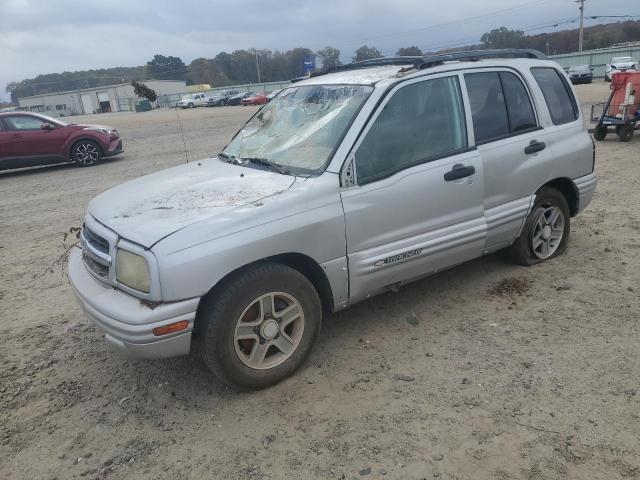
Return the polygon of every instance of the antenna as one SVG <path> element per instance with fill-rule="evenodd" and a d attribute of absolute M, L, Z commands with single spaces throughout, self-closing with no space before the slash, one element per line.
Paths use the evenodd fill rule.
<path fill-rule="evenodd" d="M 181 135 L 183 144 L 185 159 L 186 159 L 186 163 L 189 163 L 185 139 L 183 129 L 181 122 L 180 116 L 178 111 L 178 107 L 176 105 L 175 109 L 177 117 Z"/>

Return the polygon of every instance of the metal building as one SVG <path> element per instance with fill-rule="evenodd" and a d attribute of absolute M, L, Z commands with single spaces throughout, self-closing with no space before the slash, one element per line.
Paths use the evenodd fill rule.
<path fill-rule="evenodd" d="M 43 113 L 50 116 L 59 116 L 82 115 L 120 111 L 135 111 L 135 102 L 140 99 L 134 94 L 133 87 L 127 83 L 115 85 L 44 94 L 34 96 L 19 98 L 18 103 L 21 109 Z M 187 90 L 186 81 L 170 80 L 149 80 L 140 82 L 154 90 L 158 96 L 178 94 Z"/>

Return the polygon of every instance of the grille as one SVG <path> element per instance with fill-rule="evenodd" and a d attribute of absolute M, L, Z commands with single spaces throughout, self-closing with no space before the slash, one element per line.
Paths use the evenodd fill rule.
<path fill-rule="evenodd" d="M 92 246 L 99 251 L 105 254 L 109 254 L 109 244 L 107 240 L 94 233 L 85 226 L 84 230 L 84 236 L 86 241 Z"/>
<path fill-rule="evenodd" d="M 111 262 L 109 241 L 92 231 L 85 225 L 82 231 L 83 255 L 83 260 L 88 269 L 101 279 L 108 281 Z"/>
<path fill-rule="evenodd" d="M 105 279 L 108 279 L 109 270 L 108 266 L 98 263 L 88 256 L 84 254 L 83 258 L 85 265 L 94 272 L 101 277 Z"/>

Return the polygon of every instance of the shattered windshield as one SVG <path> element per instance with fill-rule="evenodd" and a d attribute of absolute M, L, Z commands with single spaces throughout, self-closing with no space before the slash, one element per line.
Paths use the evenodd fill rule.
<path fill-rule="evenodd" d="M 284 90 L 261 109 L 234 138 L 224 151 L 225 155 L 238 158 L 261 158 L 285 167 L 307 171 L 317 171 L 325 166 L 341 138 L 364 102 L 373 90 L 371 86 L 355 85 L 309 85 L 289 88 Z"/>

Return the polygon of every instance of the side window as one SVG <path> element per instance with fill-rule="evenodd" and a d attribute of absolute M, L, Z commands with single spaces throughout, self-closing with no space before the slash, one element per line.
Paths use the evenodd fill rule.
<path fill-rule="evenodd" d="M 4 118 L 10 128 L 14 130 L 40 130 L 41 125 L 44 121 L 40 118 L 28 116 L 9 116 Z"/>
<path fill-rule="evenodd" d="M 465 74 L 465 81 L 467 85 L 474 128 L 476 144 L 486 143 L 537 128 L 536 117 L 527 91 L 521 80 L 513 73 L 501 71 L 502 72 L 485 72 Z"/>
<path fill-rule="evenodd" d="M 509 135 L 509 121 L 503 92 L 498 72 L 482 72 L 478 73 L 465 74 L 465 82 L 467 86 L 474 128 L 476 144 L 486 143 Z"/>
<path fill-rule="evenodd" d="M 554 125 L 560 125 L 578 120 L 578 107 L 576 101 L 565 80 L 556 69 L 549 67 L 536 67 L 531 69 L 532 74 L 540 87 L 544 96 L 547 105 Z"/>
<path fill-rule="evenodd" d="M 358 183 L 362 185 L 387 177 L 403 169 L 460 151 L 467 147 L 467 136 L 463 106 L 459 83 L 457 77 L 445 77 L 411 84 L 397 90 L 383 108 L 360 145 L 355 155 Z"/>
<path fill-rule="evenodd" d="M 515 74 L 507 72 L 500 72 L 500 76 L 506 102 L 509 120 L 510 130 L 511 133 L 521 132 L 537 128 L 537 123 L 533 108 L 528 94 L 525 87 L 522 82 Z"/>

